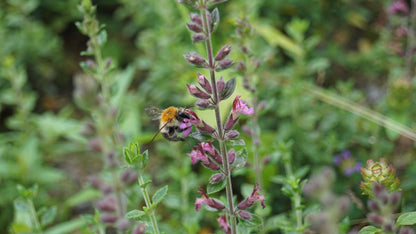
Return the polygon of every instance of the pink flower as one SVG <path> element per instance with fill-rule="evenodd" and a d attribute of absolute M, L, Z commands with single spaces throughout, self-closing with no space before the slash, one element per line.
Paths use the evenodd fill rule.
<path fill-rule="evenodd" d="M 202 204 L 206 204 L 210 207 L 219 210 L 221 210 L 225 208 L 225 205 L 220 201 L 209 197 L 205 191 L 205 190 L 200 187 L 198 193 L 202 194 L 202 197 L 200 198 L 196 198 L 195 205 L 196 212 L 197 211 L 199 211 L 201 207 Z"/>
<path fill-rule="evenodd" d="M 207 161 L 208 159 L 205 153 L 199 145 L 197 145 L 196 148 L 191 151 L 191 153 L 187 153 L 187 155 L 191 157 L 192 161 L 192 164 L 195 164 L 198 160 L 203 161 Z"/>
<path fill-rule="evenodd" d="M 229 226 L 225 215 L 221 215 L 217 220 L 219 222 L 220 226 L 224 231 L 227 234 L 231 233 L 231 229 L 230 226 Z"/>
<path fill-rule="evenodd" d="M 244 210 L 252 206 L 253 205 L 255 201 L 260 201 L 263 208 L 265 208 L 265 204 L 264 203 L 265 199 L 263 195 L 260 195 L 259 190 L 261 190 L 261 187 L 256 183 L 253 190 L 252 194 L 247 198 L 239 204 L 238 204 L 237 208 L 241 210 Z"/>
<path fill-rule="evenodd" d="M 250 108 L 246 105 L 248 105 L 248 103 L 243 101 L 244 100 L 240 100 L 241 95 L 238 95 L 233 102 L 232 110 L 232 114 L 234 119 L 236 118 L 238 113 L 241 113 L 247 115 L 255 113 L 253 107 Z"/>
<path fill-rule="evenodd" d="M 393 2 L 389 9 L 389 12 L 392 14 L 407 14 L 409 11 L 409 9 L 405 1 L 402 0 L 398 0 L 400 1 Z"/>
<path fill-rule="evenodd" d="M 195 124 L 199 124 L 201 121 L 196 114 L 196 113 L 189 109 L 187 109 L 187 113 L 190 115 L 190 119 L 185 119 L 181 122 L 179 127 L 183 130 L 182 133 L 184 137 L 188 136 L 192 129 L 192 125 Z"/>

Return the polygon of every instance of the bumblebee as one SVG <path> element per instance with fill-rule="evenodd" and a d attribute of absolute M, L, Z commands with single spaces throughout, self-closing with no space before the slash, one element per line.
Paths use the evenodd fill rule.
<path fill-rule="evenodd" d="M 185 138 L 178 136 L 184 130 L 180 128 L 180 126 L 184 119 L 188 118 L 189 120 L 190 116 L 186 108 L 178 107 L 174 107 L 172 106 L 165 109 L 164 110 L 153 106 L 150 106 L 145 108 L 146 113 L 150 116 L 152 120 L 159 120 L 159 130 L 155 135 L 152 140 L 153 141 L 159 132 L 161 133 L 164 138 L 170 141 L 185 141 Z"/>

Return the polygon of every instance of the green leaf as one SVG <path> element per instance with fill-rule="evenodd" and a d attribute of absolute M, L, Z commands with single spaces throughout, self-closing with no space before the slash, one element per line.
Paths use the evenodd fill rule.
<path fill-rule="evenodd" d="M 66 200 L 65 205 L 69 207 L 73 207 L 80 204 L 89 202 L 94 200 L 102 196 L 102 194 L 101 192 L 94 189 L 84 189 L 82 190 L 76 194 L 73 195 Z"/>
<path fill-rule="evenodd" d="M 43 233 L 47 234 L 61 234 L 74 233 L 82 227 L 86 226 L 84 220 L 80 219 L 75 219 L 77 220 L 71 220 L 63 223 L 59 223 L 59 224 L 52 227 L 48 229 Z"/>
<path fill-rule="evenodd" d="M 52 206 L 42 215 L 41 220 L 41 224 L 42 226 L 46 226 L 52 223 L 54 220 L 56 216 L 57 212 L 57 208 L 56 206 Z"/>
<path fill-rule="evenodd" d="M 279 175 L 272 177 L 271 180 L 276 183 L 279 184 L 285 184 L 286 182 L 286 177 Z"/>
<path fill-rule="evenodd" d="M 219 24 L 220 20 L 220 16 L 218 8 L 216 8 L 211 12 L 210 16 L 211 20 L 211 24 L 210 26 L 211 32 L 214 32 Z"/>
<path fill-rule="evenodd" d="M 227 143 L 229 146 L 244 146 L 246 145 L 244 139 L 240 138 L 238 139 L 232 140 L 228 140 Z"/>
<path fill-rule="evenodd" d="M 262 225 L 263 222 L 261 217 L 255 214 L 251 213 L 249 214 L 253 217 L 249 220 L 248 220 L 240 218 L 239 219 L 242 223 L 244 226 L 249 227 L 257 227 L 261 225 Z"/>
<path fill-rule="evenodd" d="M 131 219 L 137 219 L 145 215 L 146 213 L 143 211 L 135 209 L 136 210 L 132 210 L 130 211 L 126 214 L 126 218 Z"/>
<path fill-rule="evenodd" d="M 20 201 L 14 201 L 14 206 L 16 210 L 16 211 L 21 212 L 30 212 L 30 208 L 29 208 L 28 204 Z"/>
<path fill-rule="evenodd" d="M 107 34 L 106 30 L 102 30 L 97 36 L 98 40 L 100 45 L 104 45 L 107 41 Z"/>
<path fill-rule="evenodd" d="M 362 228 L 359 232 L 359 234 L 374 234 L 378 232 L 380 232 L 383 230 L 378 228 L 377 228 L 373 226 L 366 226 Z"/>
<path fill-rule="evenodd" d="M 246 148 L 244 148 L 236 152 L 236 156 L 235 160 L 232 165 L 234 169 L 238 169 L 244 167 L 246 165 L 248 156 L 248 152 Z"/>
<path fill-rule="evenodd" d="M 152 198 L 153 205 L 157 205 L 158 204 L 164 199 L 167 194 L 168 189 L 168 185 L 165 185 L 165 186 L 157 190 L 154 194 Z"/>
<path fill-rule="evenodd" d="M 213 194 L 224 189 L 226 185 L 226 183 L 227 179 L 226 181 L 225 179 L 220 182 L 213 184 L 208 184 L 207 187 L 207 194 Z"/>
<path fill-rule="evenodd" d="M 146 167 L 148 160 L 148 150 L 144 151 L 141 158 L 141 162 L 139 164 L 139 168 L 144 169 Z"/>
<path fill-rule="evenodd" d="M 230 97 L 233 93 L 235 89 L 236 84 L 236 80 L 234 76 L 233 78 L 227 81 L 222 92 L 221 92 L 219 96 L 220 96 L 220 100 L 224 100 Z"/>
<path fill-rule="evenodd" d="M 416 224 L 416 212 L 406 212 L 408 213 L 404 213 L 399 216 L 396 223 L 398 225 L 403 225 L 401 226 L 408 225 L 412 225 Z"/>

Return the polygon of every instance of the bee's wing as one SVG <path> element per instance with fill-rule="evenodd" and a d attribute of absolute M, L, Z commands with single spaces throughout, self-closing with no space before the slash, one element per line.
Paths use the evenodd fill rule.
<path fill-rule="evenodd" d="M 151 117 L 152 120 L 159 120 L 161 115 L 163 111 L 162 109 L 152 106 L 149 106 L 145 108 L 145 110 L 149 117 Z"/>

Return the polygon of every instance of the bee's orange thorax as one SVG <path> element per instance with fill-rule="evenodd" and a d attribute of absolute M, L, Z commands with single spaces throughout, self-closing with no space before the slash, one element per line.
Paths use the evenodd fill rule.
<path fill-rule="evenodd" d="M 178 111 L 178 109 L 174 107 L 169 107 L 163 111 L 161 115 L 161 119 L 160 117 L 162 123 L 165 123 L 174 119 L 175 118 L 176 118 Z"/>

